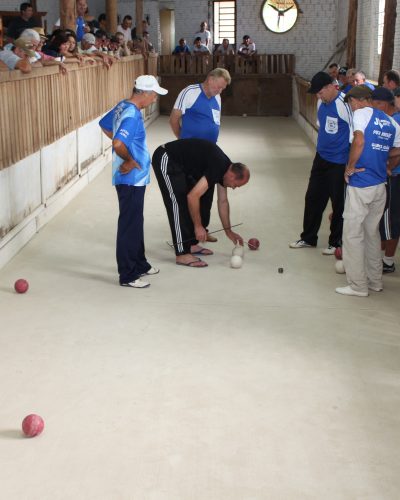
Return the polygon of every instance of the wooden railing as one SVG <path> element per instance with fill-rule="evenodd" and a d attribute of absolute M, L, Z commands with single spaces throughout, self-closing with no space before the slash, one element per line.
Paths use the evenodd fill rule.
<path fill-rule="evenodd" d="M 313 127 L 317 130 L 318 129 L 317 120 L 317 99 L 315 95 L 307 93 L 309 86 L 310 85 L 308 81 L 298 76 L 295 77 L 296 83 L 298 96 L 299 108 L 300 115 Z"/>
<path fill-rule="evenodd" d="M 122 99 L 130 96 L 135 78 L 145 72 L 145 61 L 141 55 L 132 55 L 115 62 L 108 71 L 101 63 L 89 65 L 68 64 L 68 71 L 66 75 L 59 74 L 58 67 L 33 68 L 30 74 L 25 75 L 17 70 L 0 72 L 0 170 L 13 164 L 101 115 Z M 157 55 L 151 55 L 146 62 L 146 71 L 157 76 Z"/>
<path fill-rule="evenodd" d="M 258 54 L 248 58 L 236 55 L 231 56 L 193 55 L 165 55 L 159 57 L 159 75 L 191 75 L 206 74 L 215 67 L 225 67 L 232 75 L 239 74 L 237 75 L 250 74 L 254 75 L 277 74 L 294 74 L 295 70 L 295 58 L 293 54 Z"/>

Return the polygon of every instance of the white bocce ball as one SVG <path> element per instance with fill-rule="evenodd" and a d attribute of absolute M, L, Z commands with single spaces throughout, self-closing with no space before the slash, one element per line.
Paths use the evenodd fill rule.
<path fill-rule="evenodd" d="M 244 247 L 240 245 L 238 245 L 234 247 L 232 251 L 232 256 L 238 256 L 243 257 L 244 255 Z"/>
<path fill-rule="evenodd" d="M 232 255 L 230 263 L 232 268 L 237 269 L 242 267 L 243 261 L 241 256 L 237 255 Z"/>
<path fill-rule="evenodd" d="M 335 267 L 336 273 L 340 274 L 344 274 L 345 272 L 344 263 L 343 265 L 343 260 L 336 260 L 335 265 Z"/>

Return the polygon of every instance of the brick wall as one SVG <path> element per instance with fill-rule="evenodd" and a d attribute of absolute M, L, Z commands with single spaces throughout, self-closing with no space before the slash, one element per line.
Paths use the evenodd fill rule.
<path fill-rule="evenodd" d="M 307 78 L 311 77 L 315 72 L 321 69 L 333 53 L 337 40 L 337 25 L 336 21 L 337 9 L 337 0 L 326 0 L 322 2 L 318 0 L 303 0 L 299 3 L 303 12 L 292 30 L 284 34 L 274 34 L 266 29 L 260 16 L 263 0 L 245 0 L 237 2 L 237 43 L 241 41 L 243 35 L 248 34 L 254 39 L 257 49 L 260 53 L 294 53 L 296 57 L 296 68 L 298 73 Z M 175 9 L 176 41 L 182 36 L 186 38 L 190 45 L 193 40 L 193 36 L 201 21 L 208 18 L 208 2 L 204 0 L 191 1 L 187 0 L 175 0 Z"/>

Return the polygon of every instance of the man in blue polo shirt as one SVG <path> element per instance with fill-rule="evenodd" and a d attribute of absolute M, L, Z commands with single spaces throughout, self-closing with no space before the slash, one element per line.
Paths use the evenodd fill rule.
<path fill-rule="evenodd" d="M 300 239 L 290 244 L 290 248 L 307 248 L 316 246 L 323 213 L 330 198 L 333 211 L 330 228 L 328 247 L 323 250 L 323 255 L 334 255 L 336 247 L 341 247 L 343 221 L 342 216 L 344 204 L 344 172 L 349 153 L 351 132 L 352 114 L 348 105 L 344 103 L 344 95 L 338 91 L 331 77 L 327 73 L 319 72 L 312 78 L 309 93 L 316 94 L 318 98 L 317 110 L 319 126 L 316 155 L 313 163 L 306 196 L 303 223 L 303 231 L 300 235 Z"/>
<path fill-rule="evenodd" d="M 143 222 L 143 216 L 144 198 L 146 186 L 150 181 L 150 157 L 146 143 L 146 135 L 141 110 L 148 106 L 156 101 L 158 94 L 165 95 L 168 91 L 160 87 L 155 77 L 150 75 L 144 75 L 137 77 L 131 98 L 120 102 L 116 107 L 103 117 L 99 124 L 105 134 L 113 141 L 112 174 L 112 181 L 116 188 L 119 201 L 119 212 L 116 253 L 120 285 L 135 288 L 145 288 L 151 284 L 140 279 L 142 276 L 156 274 L 160 271 L 149 264 L 145 256 Z"/>
<path fill-rule="evenodd" d="M 193 138 L 204 139 L 216 143 L 219 135 L 221 115 L 221 99 L 220 95 L 225 88 L 230 84 L 231 80 L 229 72 L 223 68 L 216 68 L 209 72 L 205 81 L 201 84 L 196 84 L 190 85 L 181 91 L 177 98 L 170 116 L 169 122 L 172 130 L 177 139 L 182 139 Z M 210 220 L 210 212 L 202 214 L 203 225 L 207 228 Z M 213 242 L 218 241 L 215 237 L 208 235 L 206 240 Z M 212 203 L 214 189 L 207 194 L 210 198 Z M 211 211 L 211 205 L 208 205 Z"/>
<path fill-rule="evenodd" d="M 336 288 L 336 292 L 343 295 L 364 297 L 368 296 L 370 290 L 379 292 L 383 290 L 381 247 L 379 229 L 379 223 L 385 207 L 387 170 L 391 171 L 398 161 L 395 156 L 400 154 L 400 127 L 394 120 L 382 111 L 371 106 L 371 89 L 361 84 L 350 90 L 344 99 L 349 102 L 354 115 L 353 123 L 354 134 L 348 163 L 345 172 L 345 179 L 348 184 L 344 211 L 343 242 L 343 260 L 348 286 Z"/>
<path fill-rule="evenodd" d="M 385 253 L 383 257 L 383 273 L 393 273 L 395 270 L 395 264 L 394 260 L 400 234 L 400 165 L 397 165 L 391 172 L 387 179 L 386 190 L 386 204 L 384 213 L 380 223 L 380 230 L 382 245 L 382 249 Z M 372 106 L 384 112 L 395 120 L 400 125 L 400 113 L 396 112 L 396 108 L 394 104 L 395 98 L 393 92 L 384 87 L 379 87 L 372 91 Z"/>

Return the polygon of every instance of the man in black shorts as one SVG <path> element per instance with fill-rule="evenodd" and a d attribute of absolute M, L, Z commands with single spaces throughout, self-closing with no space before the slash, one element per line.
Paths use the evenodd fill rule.
<path fill-rule="evenodd" d="M 180 139 L 161 146 L 155 151 L 152 160 L 154 170 L 162 195 L 167 212 L 173 240 L 177 264 L 192 267 L 204 267 L 208 265 L 194 255 L 212 255 L 211 251 L 198 245 L 198 242 L 204 242 L 207 238 L 207 233 L 202 223 L 211 209 L 214 187 L 217 183 L 218 205 L 218 210 L 222 225 L 228 238 L 243 245 L 243 238 L 231 230 L 231 224 L 229 216 L 229 204 L 227 194 L 227 188 L 241 187 L 249 181 L 250 175 L 248 167 L 241 163 L 233 163 L 216 144 L 202 139 Z"/>

